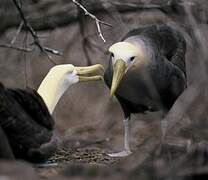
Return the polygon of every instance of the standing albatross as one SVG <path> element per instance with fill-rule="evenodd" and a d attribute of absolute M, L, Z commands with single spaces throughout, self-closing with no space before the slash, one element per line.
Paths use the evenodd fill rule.
<path fill-rule="evenodd" d="M 56 105 L 66 90 L 72 85 L 79 82 L 101 80 L 103 76 L 97 75 L 94 76 L 91 74 L 103 69 L 102 65 L 97 64 L 92 66 L 84 67 L 76 67 L 70 64 L 64 64 L 52 67 L 49 72 L 41 83 L 37 91 L 30 89 L 15 89 L 7 88 L 0 84 L 0 130 L 1 138 L 4 138 L 0 147 L 0 157 L 11 158 L 15 157 L 35 162 L 43 161 L 54 152 L 57 146 L 55 141 L 53 141 L 53 134 L 54 122 L 51 115 L 53 112 Z M 11 145 L 11 150 L 7 147 Z"/>
<path fill-rule="evenodd" d="M 108 49 L 111 54 L 108 67 L 105 72 L 104 78 L 107 85 L 110 89 L 110 95 L 112 96 L 115 94 L 124 112 L 124 150 L 118 153 L 113 153 L 108 155 L 115 157 L 120 157 L 129 155 L 131 152 L 129 145 L 129 121 L 132 113 L 143 113 L 146 111 L 158 111 L 162 110 L 165 114 L 170 109 L 178 97 L 184 90 L 186 87 L 186 79 L 185 60 L 186 44 L 185 40 L 181 33 L 174 29 L 164 24 L 156 24 L 132 30 L 121 40 L 123 41 L 114 44 Z"/>

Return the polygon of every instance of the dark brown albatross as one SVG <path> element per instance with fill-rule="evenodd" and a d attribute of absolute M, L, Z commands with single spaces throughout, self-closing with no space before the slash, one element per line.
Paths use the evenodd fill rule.
<path fill-rule="evenodd" d="M 66 90 L 73 84 L 83 81 L 90 81 L 101 80 L 103 76 L 91 74 L 103 69 L 103 68 L 100 64 L 86 67 L 76 67 L 70 64 L 62 64 L 52 67 L 49 72 L 41 83 L 37 91 L 30 89 L 13 89 L 5 87 L 0 83 L 0 136 L 1 140 L 0 151 L 0 158 L 20 158 L 35 162 L 41 162 L 48 158 L 55 150 L 57 146 L 56 138 L 53 138 L 54 122 L 52 116 L 52 114 L 58 102 Z"/>
<path fill-rule="evenodd" d="M 107 69 L 106 69 L 104 78 L 107 85 L 111 90 L 111 97 L 115 94 L 124 112 L 124 122 L 123 120 L 125 134 L 124 135 L 124 150 L 118 153 L 108 154 L 111 156 L 117 157 L 130 155 L 131 151 L 129 145 L 129 129 L 128 124 L 132 113 L 143 113 L 146 111 L 157 111 L 161 110 L 165 113 L 170 109 L 179 95 L 183 92 L 186 87 L 186 76 L 185 61 L 186 43 L 184 38 L 180 32 L 164 24 L 157 24 L 132 30 L 119 42 L 112 45 L 109 49 L 111 55 Z"/>

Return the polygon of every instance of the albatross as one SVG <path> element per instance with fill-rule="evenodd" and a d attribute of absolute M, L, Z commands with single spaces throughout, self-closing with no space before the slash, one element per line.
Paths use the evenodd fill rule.
<path fill-rule="evenodd" d="M 154 24 L 131 30 L 121 41 L 114 44 L 109 48 L 110 56 L 109 64 L 104 75 L 105 82 L 110 89 L 110 96 L 115 95 L 121 105 L 124 115 L 123 126 L 124 124 L 124 148 L 121 152 L 108 154 L 113 157 L 119 157 L 128 156 L 131 152 L 129 141 L 129 121 L 132 113 L 144 113 L 148 111 L 152 112 L 157 111 L 161 111 L 165 114 L 168 112 L 176 100 L 184 90 L 187 84 L 186 77 L 185 61 L 186 43 L 182 34 L 177 30 L 165 24 Z"/>
<path fill-rule="evenodd" d="M 4 85 L 0 83 L 0 133 L 3 139 L 0 148 L 0 157 L 20 158 L 36 162 L 41 162 L 48 158 L 53 153 L 57 146 L 56 141 L 53 137 L 54 121 L 52 117 L 52 114 L 58 102 L 68 88 L 74 84 L 80 82 L 102 80 L 102 76 L 92 74 L 104 69 L 102 65 L 98 64 L 86 67 L 77 67 L 71 64 L 63 64 L 61 65 L 57 65 L 50 69 L 46 76 L 41 83 L 37 91 L 32 89 L 14 89 L 5 87 Z M 12 149 L 8 149 L 10 145 Z"/>

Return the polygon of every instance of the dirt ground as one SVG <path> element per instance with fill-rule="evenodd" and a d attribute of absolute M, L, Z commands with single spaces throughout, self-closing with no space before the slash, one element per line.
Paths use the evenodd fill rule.
<path fill-rule="evenodd" d="M 116 158 L 110 157 L 107 153 L 115 152 L 122 149 L 123 141 L 123 136 L 122 119 L 120 122 L 115 125 L 113 133 L 107 135 L 99 130 L 99 128 L 88 126 L 90 125 L 75 127 L 71 129 L 67 136 L 63 137 L 62 147 L 49 159 L 48 164 L 41 164 L 35 165 L 35 169 L 38 175 L 43 178 L 55 177 L 58 175 L 62 174 L 65 169 L 68 169 L 68 171 L 73 171 L 72 168 L 66 168 L 78 164 L 85 168 L 90 166 L 97 167 L 97 166 L 101 167 L 116 167 L 121 160 L 125 160 L 125 158 Z M 133 155 L 135 150 L 150 137 L 160 135 L 160 119 L 161 113 L 150 113 L 145 115 L 133 116 L 131 123 L 131 135 L 130 139 Z M 137 120 L 141 118 L 143 120 Z"/>
<path fill-rule="evenodd" d="M 60 174 L 67 166 L 67 165 L 74 164 L 83 163 L 81 164 L 91 165 L 106 166 L 114 164 L 118 162 L 120 158 L 113 158 L 109 157 L 105 151 L 99 148 L 93 147 L 89 148 L 69 149 L 62 149 L 57 152 L 49 161 L 49 167 L 36 167 L 36 170 L 39 176 L 43 178 L 47 178 L 55 176 Z"/>

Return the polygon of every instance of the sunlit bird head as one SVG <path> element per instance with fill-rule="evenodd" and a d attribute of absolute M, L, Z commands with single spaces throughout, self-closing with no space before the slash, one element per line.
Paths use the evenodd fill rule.
<path fill-rule="evenodd" d="M 61 78 L 59 77 L 65 78 L 62 80 L 67 80 L 69 85 L 72 84 L 79 82 L 88 81 L 94 81 L 101 80 L 104 78 L 100 75 L 91 75 L 99 71 L 103 71 L 104 69 L 102 65 L 98 64 L 90 66 L 82 67 L 78 67 L 71 64 L 61 64 L 63 65 L 58 65 L 52 68 L 51 69 L 49 73 L 49 74 L 53 74 L 53 77 L 56 78 Z"/>
<path fill-rule="evenodd" d="M 144 63 L 144 54 L 142 50 L 143 49 L 138 46 L 136 46 L 128 42 L 120 42 L 113 44 L 109 49 L 110 54 L 111 52 L 111 57 L 113 68 L 113 77 L 112 81 L 111 88 L 110 96 L 113 96 L 115 93 L 122 79 L 126 72 L 134 66 L 139 64 Z"/>
<path fill-rule="evenodd" d="M 57 65 L 50 69 L 50 70 L 44 79 L 41 83 L 37 91 L 39 94 L 43 99 L 48 108 L 50 113 L 52 113 L 57 103 L 64 93 L 70 86 L 79 82 L 92 81 L 102 80 L 104 78 L 100 74 L 104 69 L 102 65 L 98 64 L 90 66 L 82 67 L 78 67 L 71 64 L 63 64 L 61 65 Z M 100 73 L 97 75 L 95 74 Z"/>

